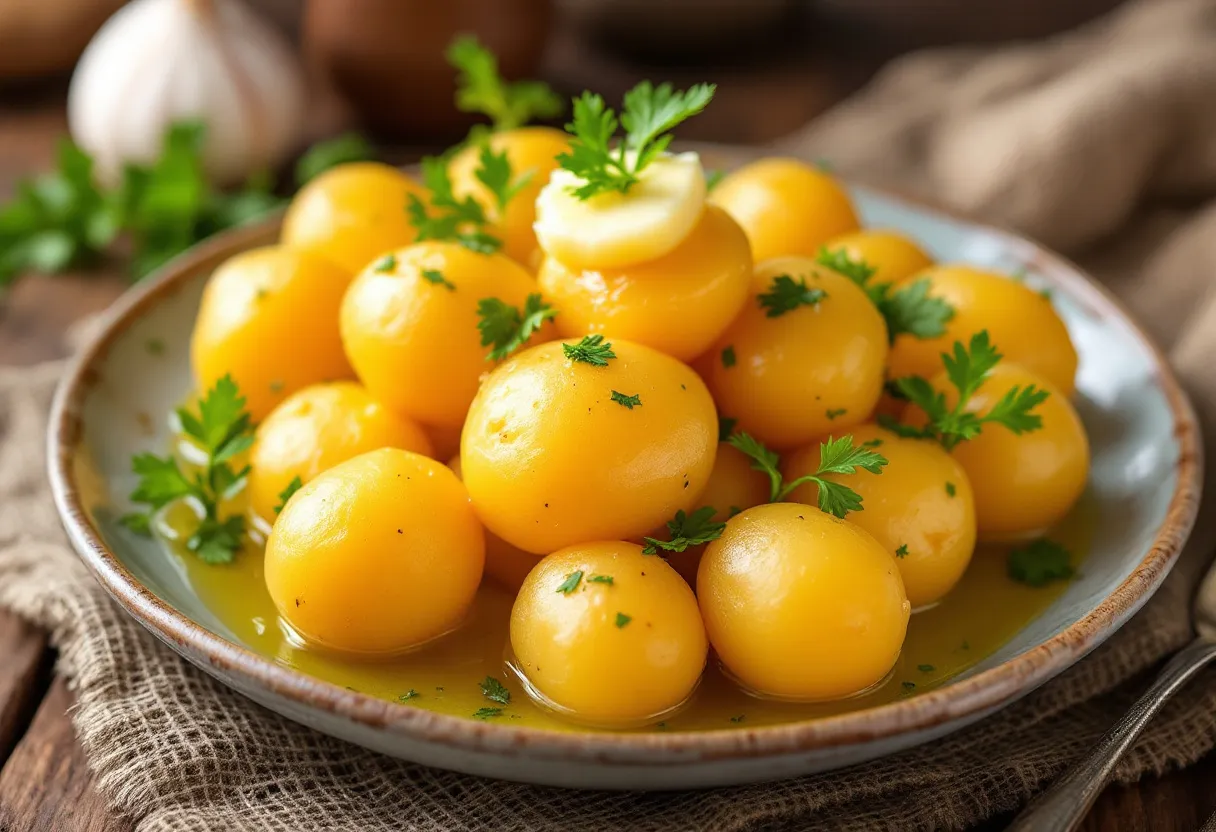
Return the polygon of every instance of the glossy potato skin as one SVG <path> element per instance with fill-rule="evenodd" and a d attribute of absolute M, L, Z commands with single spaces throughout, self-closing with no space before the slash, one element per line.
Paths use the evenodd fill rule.
<path fill-rule="evenodd" d="M 678 509 L 689 509 L 705 485 L 714 464 L 718 428 L 713 403 L 703 383 L 686 365 L 647 347 L 616 339 L 611 345 L 617 357 L 601 367 L 565 358 L 561 342 L 545 343 L 512 356 L 489 375 L 470 408 L 462 437 L 461 468 L 475 507 L 487 528 L 514 546 L 540 555 L 587 540 L 629 539 L 643 535 L 670 519 Z M 611 400 L 611 392 L 640 396 L 642 405 L 630 409 Z"/>
<path fill-rule="evenodd" d="M 831 474 L 826 479 L 849 486 L 863 498 L 862 511 L 850 512 L 847 519 L 873 536 L 890 553 L 895 555 L 908 599 L 915 610 L 937 602 L 956 585 L 970 562 L 977 538 L 974 496 L 965 470 L 936 441 L 902 438 L 876 425 L 862 425 L 851 431 L 855 444 L 882 442 L 872 449 L 889 460 L 879 476 L 861 470 L 851 475 Z M 814 442 L 783 460 L 783 472 L 787 482 L 815 472 L 819 462 L 819 442 Z M 791 493 L 789 500 L 817 505 L 818 486 L 808 482 Z M 900 546 L 906 547 L 906 555 L 899 555 Z"/>
<path fill-rule="evenodd" d="M 951 303 L 955 311 L 942 337 L 919 340 L 908 334 L 898 336 L 891 350 L 889 376 L 893 378 L 916 375 L 928 378 L 942 371 L 941 353 L 950 351 L 954 342 L 968 343 L 972 335 L 986 329 L 994 346 L 1011 362 L 1018 363 L 1047 379 L 1068 397 L 1074 392 L 1077 354 L 1065 325 L 1048 300 L 1038 292 L 1011 278 L 959 265 L 942 265 L 920 272 L 909 279 L 927 278 L 930 283 L 930 294 Z"/>
<path fill-rule="evenodd" d="M 524 581 L 512 611 L 510 633 L 515 662 L 533 688 L 552 705 L 575 720 L 612 727 L 646 724 L 681 706 L 691 696 L 703 671 L 709 646 L 694 595 L 682 578 L 659 558 L 643 555 L 639 546 L 625 541 L 581 543 L 546 556 Z M 583 571 L 583 578 L 574 591 L 565 594 L 557 590 L 574 571 Z M 612 585 L 587 581 L 595 575 L 612 576 Z M 617 626 L 617 613 L 628 615 L 631 620 L 623 626 Z"/>
<path fill-rule="evenodd" d="M 709 544 L 698 569 L 697 596 L 710 641 L 725 667 L 744 685 L 760 695 L 799 701 L 818 701 L 842 698 L 864 691 L 882 680 L 895 664 L 905 637 L 910 608 L 894 557 L 863 529 L 802 504 L 777 503 L 753 507 L 730 520 L 721 538 Z"/>
<path fill-rule="evenodd" d="M 399 448 L 432 457 L 431 443 L 419 425 L 391 410 L 372 397 L 364 387 L 354 382 L 334 382 L 309 386 L 296 392 L 277 407 L 258 425 L 250 455 L 249 496 L 251 509 L 263 520 L 273 523 L 280 495 L 296 476 L 305 484 L 333 466 L 364 453 L 386 447 Z"/>
<path fill-rule="evenodd" d="M 720 208 L 708 205 L 692 232 L 670 254 L 644 263 L 613 269 L 571 269 L 551 256 L 544 259 L 537 278 L 543 292 L 562 311 L 555 324 L 566 338 L 597 332 L 642 343 L 687 362 L 706 350 L 737 315 L 747 298 L 752 268 L 750 249 L 742 229 Z"/>
<path fill-rule="evenodd" d="M 530 571 L 540 562 L 541 556 L 518 548 L 500 538 L 487 528 L 485 534 L 485 575 L 507 590 L 517 592 Z M 458 477 L 462 477 L 462 472 L 459 455 L 449 460 L 448 466 Z"/>
<path fill-rule="evenodd" d="M 826 241 L 859 228 L 858 219 L 850 198 L 844 189 L 834 178 L 811 165 L 795 159 L 774 157 L 758 160 L 740 168 L 727 175 L 710 194 L 710 201 L 726 210 L 744 229 L 751 244 L 753 259 L 758 263 L 769 258 L 796 255 L 814 257 Z"/>
<path fill-rule="evenodd" d="M 308 642 L 331 650 L 368 656 L 389 655 L 417 647 L 456 628 L 466 615 L 482 576 L 484 552 L 483 533 L 462 484 L 447 467 L 431 459 L 399 449 L 385 448 L 350 459 L 316 477 L 291 498 L 276 520 L 266 545 L 265 576 L 267 588 L 282 617 Z"/>
<path fill-rule="evenodd" d="M 401 413 L 428 425 L 453 428 L 461 424 L 483 376 L 493 366 L 486 358 L 490 348 L 481 346 L 477 307 L 480 299 L 494 297 L 521 309 L 528 295 L 538 291 L 534 280 L 519 264 L 502 254 L 482 255 L 455 243 L 427 241 L 395 251 L 395 266 L 382 272 L 374 262 L 354 280 L 341 303 L 340 322 L 342 341 L 355 372 L 373 395 Z M 421 277 L 422 270 L 437 270 L 455 287 L 454 291 Z M 546 324 L 535 338 L 543 339 L 552 335 L 552 324 Z"/>
<path fill-rule="evenodd" d="M 967 473 L 974 492 L 978 532 L 981 540 L 1017 540 L 1041 534 L 1064 518 L 1082 495 L 1088 478 L 1091 451 L 1083 424 L 1067 397 L 1046 379 L 1022 367 L 1002 362 L 968 403 L 968 411 L 985 412 L 1012 387 L 1032 385 L 1049 392 L 1049 397 L 1033 411 L 1042 418 L 1042 429 L 1017 435 L 999 425 L 985 425 L 980 436 L 958 444 L 951 453 Z M 930 380 L 934 388 L 944 393 L 951 408 L 958 396 L 943 373 Z M 924 413 L 910 404 L 900 420 L 916 426 L 924 423 Z"/>
<path fill-rule="evenodd" d="M 843 247 L 851 259 L 863 261 L 876 270 L 870 279 L 872 283 L 898 283 L 931 266 L 935 261 L 910 237 L 892 230 L 864 229 L 839 237 L 832 238 L 823 245 L 833 252 Z"/>
<path fill-rule="evenodd" d="M 191 338 L 191 361 L 195 379 L 201 391 L 209 389 L 223 376 L 230 373 L 240 389 L 253 421 L 258 422 L 292 392 L 314 383 L 352 377 L 352 371 L 343 352 L 334 313 L 349 283 L 348 275 L 318 255 L 281 246 L 270 246 L 239 253 L 218 267 L 206 284 Z"/>
<path fill-rule="evenodd" d="M 471 195 L 485 207 L 493 225 L 491 232 L 503 240 L 503 253 L 534 272 L 540 264 L 541 253 L 533 227 L 536 216 L 536 198 L 558 165 L 556 156 L 569 150 L 568 134 L 551 128 L 534 126 L 492 133 L 488 140 L 490 148 L 496 153 L 505 153 L 511 165 L 513 182 L 526 175 L 529 180 L 507 204 L 505 212 L 500 213 L 494 197 L 476 177 L 481 144 L 469 145 L 454 156 L 448 168 L 454 192 L 459 197 Z"/>
<path fill-rule="evenodd" d="M 337 166 L 309 181 L 294 197 L 284 217 L 281 236 L 283 244 L 312 251 L 325 257 L 353 277 L 378 256 L 413 242 L 417 236 L 405 210 L 409 193 L 425 200 L 427 192 L 422 184 L 398 169 L 378 162 L 355 162 Z"/>
<path fill-rule="evenodd" d="M 751 299 L 713 348 L 707 370 L 707 382 L 723 414 L 739 419 L 738 427 L 773 447 L 784 449 L 798 447 L 821 435 L 841 432 L 868 419 L 881 394 L 888 344 L 885 321 L 863 291 L 848 278 L 820 267 L 805 257 L 771 259 L 758 265 L 753 278 Z M 828 296 L 814 306 L 801 306 L 778 317 L 768 317 L 756 297 L 769 289 L 778 275 L 806 277 L 808 286 L 822 288 Z M 727 366 L 722 353 L 728 348 L 734 351 L 734 366 Z"/>

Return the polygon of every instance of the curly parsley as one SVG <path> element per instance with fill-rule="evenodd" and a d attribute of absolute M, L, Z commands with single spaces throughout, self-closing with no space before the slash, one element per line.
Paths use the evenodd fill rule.
<path fill-rule="evenodd" d="M 574 362 L 579 362 L 600 367 L 608 366 L 608 361 L 617 357 L 613 351 L 611 343 L 605 342 L 603 334 L 587 335 L 577 344 L 562 343 L 564 356 Z"/>
<path fill-rule="evenodd" d="M 544 302 L 540 294 L 529 294 L 522 310 L 493 297 L 479 300 L 477 305 L 478 327 L 481 337 L 481 345 L 494 347 L 487 355 L 487 360 L 500 361 L 525 344 L 534 333 L 542 327 L 545 321 L 556 317 L 557 311 Z"/>
<path fill-rule="evenodd" d="M 670 540 L 664 541 L 650 537 L 643 538 L 646 544 L 642 553 L 649 555 L 657 554 L 660 549 L 669 552 L 683 552 L 690 547 L 707 543 L 719 538 L 725 529 L 726 523 L 712 522 L 717 510 L 710 506 L 704 506 L 687 515 L 683 510 L 677 511 L 673 519 L 666 524 L 670 536 Z"/>
<path fill-rule="evenodd" d="M 877 270 L 863 260 L 852 258 L 844 247 L 832 251 L 822 246 L 816 258 L 816 262 L 848 278 L 862 288 L 886 320 L 889 338 L 892 343 L 898 335 L 906 333 L 921 339 L 937 337 L 945 333 L 945 324 L 953 317 L 954 309 L 945 300 L 929 296 L 930 282 L 925 279 L 918 279 L 897 289 L 891 282 L 877 283 L 869 282 Z"/>
<path fill-rule="evenodd" d="M 768 318 L 776 318 L 794 310 L 801 306 L 815 306 L 828 295 L 821 288 L 808 288 L 805 277 L 800 277 L 796 280 L 787 273 L 774 278 L 767 292 L 759 294 L 757 298 L 760 307 L 764 309 Z"/>

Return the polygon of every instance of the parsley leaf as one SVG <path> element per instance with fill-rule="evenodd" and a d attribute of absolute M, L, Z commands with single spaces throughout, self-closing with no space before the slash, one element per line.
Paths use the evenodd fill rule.
<path fill-rule="evenodd" d="M 610 359 L 615 359 L 616 355 L 612 350 L 611 343 L 604 342 L 604 336 L 599 334 L 585 336 L 578 344 L 573 345 L 566 343 L 562 344 L 564 356 L 572 361 L 585 363 L 595 366 L 607 366 Z"/>
<path fill-rule="evenodd" d="M 726 346 L 721 352 L 721 360 L 724 368 L 730 368 L 735 366 L 737 361 L 735 350 L 733 346 Z"/>
<path fill-rule="evenodd" d="M 506 82 L 499 73 L 496 56 L 479 43 L 475 36 L 465 35 L 456 38 L 447 49 L 445 55 L 449 63 L 458 70 L 457 87 L 455 101 L 457 110 L 485 114 L 491 119 L 493 130 L 508 130 L 522 126 L 535 119 L 556 117 L 563 109 L 562 99 L 543 82 L 531 81 Z"/>
<path fill-rule="evenodd" d="M 867 291 L 872 300 L 876 299 L 873 290 L 868 287 L 868 282 L 878 270 L 861 259 L 851 257 L 847 249 L 843 247 L 831 251 L 825 246 L 820 248 L 815 262 L 828 268 L 848 278 Z"/>
<path fill-rule="evenodd" d="M 492 718 L 501 716 L 504 712 L 504 708 L 500 707 L 482 707 L 473 713 L 473 717 L 484 721 Z"/>
<path fill-rule="evenodd" d="M 494 195 L 499 212 L 504 211 L 511 199 L 528 184 L 532 177 L 532 172 L 527 172 L 512 182 L 512 168 L 505 151 L 495 154 L 487 142 L 481 146 L 479 157 L 479 165 L 474 172 L 475 177 Z"/>
<path fill-rule="evenodd" d="M 668 542 L 649 537 L 643 538 L 646 543 L 642 553 L 649 555 L 657 554 L 660 549 L 670 552 L 683 552 L 690 547 L 707 543 L 719 538 L 725 529 L 726 523 L 712 522 L 717 510 L 709 505 L 694 510 L 690 516 L 682 510 L 677 511 L 673 519 L 666 524 L 670 537 Z"/>
<path fill-rule="evenodd" d="M 285 507 L 288 501 L 303 485 L 301 478 L 297 474 L 289 483 L 279 495 L 279 504 L 275 506 L 274 510 L 276 515 L 280 514 Z"/>
<path fill-rule="evenodd" d="M 312 145 L 300 158 L 295 165 L 294 174 L 296 186 L 300 188 L 325 171 L 343 164 L 372 159 L 374 155 L 373 149 L 365 137 L 358 132 L 348 132 Z"/>
<path fill-rule="evenodd" d="M 397 267 L 397 259 L 395 255 L 391 253 L 385 255 L 377 260 L 372 265 L 372 270 L 377 273 L 392 273 Z"/>
<path fill-rule="evenodd" d="M 487 360 L 501 361 L 525 344 L 528 340 L 546 321 L 556 316 L 557 311 L 543 301 L 540 294 L 534 293 L 527 296 L 522 310 L 493 297 L 478 300 L 477 311 L 479 316 L 478 329 L 481 334 L 481 346 L 494 346 L 487 356 Z"/>
<path fill-rule="evenodd" d="M 632 617 L 622 612 L 616 612 L 615 625 L 618 628 L 623 628 L 632 621 Z"/>
<path fill-rule="evenodd" d="M 945 489 L 948 496 L 952 498 L 956 496 L 956 487 L 953 482 L 947 481 L 945 485 Z"/>
<path fill-rule="evenodd" d="M 404 693 L 398 696 L 398 701 L 405 702 L 420 696 L 420 695 L 415 689 L 411 688 Z"/>
<path fill-rule="evenodd" d="M 852 258 L 844 247 L 832 251 L 822 246 L 816 258 L 816 262 L 850 279 L 864 290 L 886 321 L 889 340 L 893 343 L 897 336 L 906 333 L 921 339 L 937 337 L 945 333 L 945 324 L 953 317 L 954 309 L 945 300 L 929 296 L 930 282 L 923 278 L 897 288 L 891 282 L 871 283 L 871 279 L 877 270 L 863 260 Z"/>
<path fill-rule="evenodd" d="M 1070 553 L 1059 544 L 1045 538 L 1039 538 L 1021 548 L 1011 550 L 1008 555 L 1007 571 L 1010 578 L 1036 588 L 1045 586 L 1055 580 L 1066 580 L 1074 576 L 1075 571 L 1071 564 Z"/>
<path fill-rule="evenodd" d="M 900 545 L 895 551 L 895 556 L 901 559 L 909 555 L 909 551 L 906 543 Z"/>
<path fill-rule="evenodd" d="M 502 241 L 485 230 L 489 220 L 482 205 L 470 195 L 459 199 L 455 196 L 446 163 L 441 157 L 424 157 L 420 163 L 423 181 L 430 193 L 429 206 L 415 193 L 408 194 L 406 210 L 411 224 L 415 227 L 418 241 L 439 240 L 456 242 L 475 252 L 489 254 L 497 252 L 502 247 Z M 480 176 L 482 167 L 474 174 Z"/>
<path fill-rule="evenodd" d="M 556 591 L 563 594 L 569 594 L 577 588 L 581 581 L 584 574 L 582 570 L 577 570 L 568 574 L 562 584 L 558 587 Z"/>
<path fill-rule="evenodd" d="M 572 194 L 582 200 L 607 192 L 627 193 L 639 180 L 639 173 L 669 147 L 673 137 L 669 131 L 688 118 L 702 111 L 713 97 L 715 86 L 710 84 L 697 84 L 685 91 L 675 91 L 668 82 L 655 86 L 644 80 L 625 94 L 620 118 L 597 94 L 585 92 L 573 101 L 573 119 L 565 128 L 573 135 L 570 152 L 557 155 L 559 165 L 582 179 L 583 183 L 569 188 Z M 625 128 L 625 139 L 613 150 L 610 145 L 619 125 Z"/>
<path fill-rule="evenodd" d="M 442 286 L 446 288 L 450 291 L 456 291 L 455 285 L 446 279 L 441 271 L 433 269 L 421 269 L 419 273 L 422 278 L 430 283 Z"/>
<path fill-rule="evenodd" d="M 711 193 L 721 182 L 726 177 L 726 171 L 722 169 L 708 169 L 705 173 L 706 189 L 707 193 Z"/>
<path fill-rule="evenodd" d="M 509 690 L 497 679 L 491 676 L 487 676 L 480 684 L 481 691 L 486 698 L 490 700 L 504 705 L 509 704 L 511 697 Z"/>
<path fill-rule="evenodd" d="M 986 423 L 1000 424 L 1016 434 L 1031 432 L 1042 427 L 1041 417 L 1032 411 L 1050 395 L 1033 385 L 1011 387 L 985 414 L 972 413 L 965 408 L 1003 356 L 990 343 L 987 330 L 972 335 L 968 348 L 960 342 L 954 342 L 952 354 L 943 353 L 942 358 L 948 380 L 957 392 L 958 398 L 954 408 L 948 407 L 944 393 L 935 390 L 927 380 L 917 375 L 894 380 L 900 393 L 924 412 L 929 420 L 925 426 L 919 428 L 901 424 L 887 417 L 880 417 L 879 423 L 903 436 L 931 438 L 938 440 L 947 450 L 953 449 L 958 443 L 978 436 Z"/>
<path fill-rule="evenodd" d="M 796 282 L 790 275 L 779 275 L 773 279 L 768 291 L 757 296 L 757 300 L 761 308 L 766 310 L 766 318 L 776 318 L 801 306 L 815 306 L 828 295 L 824 290 L 817 288 L 808 288 L 805 277 L 799 277 Z"/>
<path fill-rule="evenodd" d="M 611 393 L 611 400 L 631 410 L 635 407 L 643 405 L 639 395 L 629 395 L 623 394 L 614 390 Z"/>
<path fill-rule="evenodd" d="M 733 432 L 739 421 L 735 418 L 719 416 L 719 442 L 725 442 Z"/>
<path fill-rule="evenodd" d="M 803 483 L 812 482 L 818 486 L 818 508 L 841 519 L 851 511 L 862 510 L 862 498 L 849 487 L 823 478 L 830 474 L 853 475 L 859 468 L 877 475 L 888 462 L 885 457 L 865 445 L 855 446 L 851 434 L 837 439 L 831 437 L 820 445 L 820 463 L 815 473 L 801 477 L 786 484 L 780 469 L 780 457 L 746 432 L 742 432 L 727 438 L 730 444 L 752 459 L 754 469 L 766 474 L 770 480 L 770 502 L 781 502 Z"/>
<path fill-rule="evenodd" d="M 601 575 L 597 574 L 591 576 L 586 579 L 588 583 L 600 583 L 610 585 L 614 585 L 614 580 L 613 576 L 607 575 Z"/>

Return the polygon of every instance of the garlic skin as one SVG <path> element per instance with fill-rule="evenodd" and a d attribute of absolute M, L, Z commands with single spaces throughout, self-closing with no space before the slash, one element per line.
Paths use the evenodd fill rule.
<path fill-rule="evenodd" d="M 159 157 L 165 132 L 174 121 L 199 120 L 207 125 L 202 159 L 207 177 L 217 184 L 235 184 L 258 170 L 272 169 L 284 160 L 300 141 L 307 89 L 303 71 L 288 41 L 239 0 L 133 0 L 110 18 L 95 35 L 79 61 L 71 81 L 68 98 L 69 129 L 75 142 L 94 157 L 96 174 L 106 182 L 118 181 L 124 162 L 148 163 Z"/>

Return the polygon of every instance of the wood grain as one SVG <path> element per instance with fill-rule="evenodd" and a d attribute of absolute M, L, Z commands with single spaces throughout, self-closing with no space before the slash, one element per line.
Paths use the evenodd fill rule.
<path fill-rule="evenodd" d="M 50 656 L 45 635 L 7 611 L 0 611 L 0 762 L 7 758 L 25 730 L 49 683 L 50 671 Z"/>

